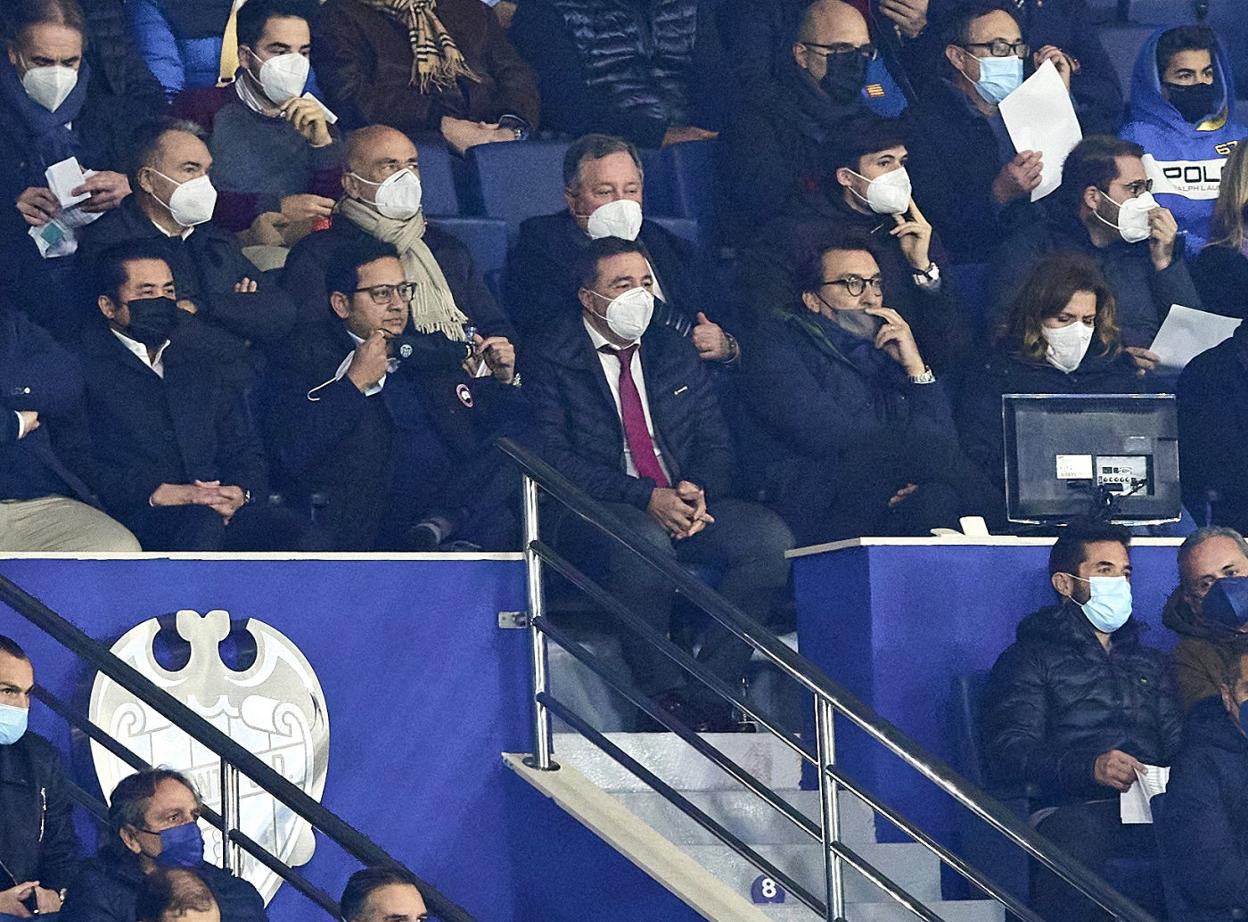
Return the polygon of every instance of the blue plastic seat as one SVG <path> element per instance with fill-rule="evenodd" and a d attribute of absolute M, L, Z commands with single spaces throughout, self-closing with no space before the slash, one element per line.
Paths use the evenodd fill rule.
<path fill-rule="evenodd" d="M 499 296 L 499 280 L 506 262 L 508 239 L 508 228 L 506 222 L 493 218 L 467 217 L 442 217 L 433 219 L 434 224 L 457 239 L 469 249 L 476 268 L 481 274 L 497 300 Z"/>
<path fill-rule="evenodd" d="M 430 216 L 459 215 L 461 208 L 455 182 L 453 155 L 445 145 L 431 143 L 418 145 L 419 166 L 422 189 L 422 206 L 425 214 Z"/>
<path fill-rule="evenodd" d="M 562 161 L 568 145 L 562 142 L 528 141 L 479 145 L 470 149 L 466 157 L 467 179 L 465 213 L 503 220 L 513 236 L 524 219 L 561 210 L 565 207 L 563 192 Z"/>
<path fill-rule="evenodd" d="M 701 227 L 699 221 L 689 218 L 647 215 L 648 219 L 677 236 L 699 246 L 703 244 Z"/>
<path fill-rule="evenodd" d="M 667 190 L 663 203 L 651 203 L 647 186 L 647 205 L 650 212 L 696 219 L 706 227 L 715 214 L 715 162 L 717 142 L 712 140 L 675 144 L 662 150 L 658 159 L 658 170 Z"/>

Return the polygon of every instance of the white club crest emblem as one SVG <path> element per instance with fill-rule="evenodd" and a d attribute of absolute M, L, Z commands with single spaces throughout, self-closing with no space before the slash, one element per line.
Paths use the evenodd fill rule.
<path fill-rule="evenodd" d="M 244 627 L 256 642 L 256 662 L 244 672 L 232 671 L 222 660 L 218 646 L 230 632 L 229 613 L 217 609 L 204 616 L 182 609 L 176 614 L 176 631 L 191 645 L 190 661 L 181 672 L 168 672 L 156 662 L 152 644 L 160 628 L 157 619 L 144 620 L 114 643 L 111 652 L 269 765 L 317 801 L 323 796 L 328 764 L 329 728 L 325 699 L 319 682 L 306 658 L 288 638 L 267 624 L 249 618 Z M 91 692 L 89 719 L 151 765 L 176 769 L 191 778 L 207 806 L 220 811 L 220 770 L 218 758 L 104 675 L 97 675 Z M 240 776 L 240 830 L 291 867 L 306 864 L 316 850 L 312 827 L 247 780 Z M 100 786 L 106 797 L 133 769 L 93 742 L 92 756 Z M 268 904 L 283 880 L 244 853 L 244 877 L 256 887 Z M 207 860 L 221 864 L 222 840 L 219 830 L 204 823 Z"/>

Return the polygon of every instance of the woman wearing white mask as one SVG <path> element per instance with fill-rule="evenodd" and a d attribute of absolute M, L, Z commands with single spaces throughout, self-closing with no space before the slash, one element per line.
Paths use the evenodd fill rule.
<path fill-rule="evenodd" d="M 14 302 L 55 335 L 71 339 L 77 331 L 61 307 L 83 301 L 77 286 L 74 235 L 51 223 L 63 212 L 62 201 L 51 191 L 45 170 L 73 156 L 82 170 L 96 171 L 63 192 L 85 198 L 76 208 L 90 217 L 115 208 L 131 190 L 124 174 L 116 170 L 123 165 L 130 128 L 139 117 L 126 99 L 92 88 L 89 68 L 83 60 L 86 30 L 84 15 L 75 0 L 16 0 L 4 4 L 12 37 L 0 62 L 0 233 L 0 286 L 6 286 Z M 30 229 L 48 228 L 41 248 Z M 60 258 L 41 258 L 45 251 Z"/>
<path fill-rule="evenodd" d="M 311 32 L 307 17 L 311 10 L 306 0 L 250 0 L 237 11 L 238 68 L 231 86 L 184 92 L 175 103 L 175 111 L 211 130 L 210 148 L 214 159 L 214 180 L 222 195 L 214 220 L 233 231 L 245 230 L 263 213 L 281 213 L 277 224 L 289 246 L 305 233 L 315 221 L 328 219 L 334 204 L 341 171 L 342 145 L 332 124 L 335 116 L 306 90 L 310 77 Z"/>
<path fill-rule="evenodd" d="M 1070 252 L 1057 254 L 1040 261 L 1024 282 L 1009 314 L 999 328 L 991 356 L 966 386 L 959 422 L 964 450 L 999 485 L 1004 486 L 1001 396 L 1008 393 L 1073 394 L 1139 393 L 1142 389 L 1141 373 L 1121 344 L 1114 296 L 1098 266 L 1086 256 Z"/>

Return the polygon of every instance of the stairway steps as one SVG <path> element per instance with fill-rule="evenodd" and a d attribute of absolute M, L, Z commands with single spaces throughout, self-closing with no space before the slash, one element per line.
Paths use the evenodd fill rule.
<path fill-rule="evenodd" d="M 927 907 L 945 922 L 1006 922 L 1003 908 L 989 900 L 972 900 L 968 901 L 942 901 L 927 903 Z M 877 902 L 847 905 L 846 914 L 847 922 L 912 922 L 915 918 L 909 911 L 897 904 Z M 799 903 L 787 902 L 783 904 L 763 905 L 758 906 L 773 922 L 818 922 L 820 917 Z"/>

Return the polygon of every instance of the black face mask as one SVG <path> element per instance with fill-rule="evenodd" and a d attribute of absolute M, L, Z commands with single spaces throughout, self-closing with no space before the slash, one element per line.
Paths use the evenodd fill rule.
<path fill-rule="evenodd" d="M 860 54 L 856 53 L 829 54 L 826 58 L 827 70 L 819 85 L 824 92 L 838 105 L 847 105 L 857 100 L 861 92 L 865 77 L 867 62 Z"/>
<path fill-rule="evenodd" d="M 165 297 L 138 299 L 127 302 L 130 320 L 127 335 L 150 348 L 158 348 L 168 339 L 177 317 L 177 309 L 174 299 Z"/>
<path fill-rule="evenodd" d="M 1185 121 L 1194 124 L 1211 114 L 1216 104 L 1216 88 L 1214 84 L 1179 85 L 1163 83 L 1168 96 L 1168 100 L 1178 111 Z"/>

